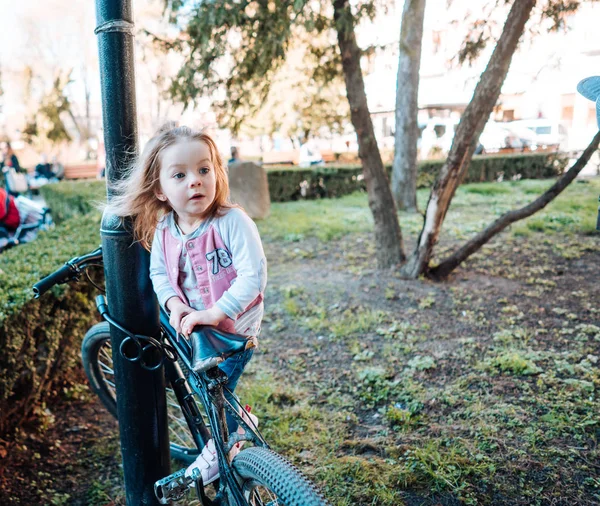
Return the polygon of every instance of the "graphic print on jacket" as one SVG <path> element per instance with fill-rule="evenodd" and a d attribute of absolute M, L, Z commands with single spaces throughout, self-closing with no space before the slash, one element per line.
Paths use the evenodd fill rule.
<path fill-rule="evenodd" d="M 191 262 L 196 277 L 198 290 L 205 308 L 210 309 L 235 282 L 237 278 L 237 272 L 234 266 L 234 260 L 214 226 L 210 226 L 206 231 L 196 238 L 187 240 L 183 243 L 172 235 L 168 227 L 164 227 L 162 236 L 163 253 L 168 278 L 171 285 L 183 302 L 187 300 L 178 283 L 179 277 L 179 259 L 182 253 L 181 248 L 185 248 Z M 221 322 L 217 327 L 226 332 L 247 335 L 256 335 L 259 329 L 246 326 L 242 322 L 256 319 L 248 317 L 255 311 L 262 310 L 260 306 L 263 300 L 263 295 L 259 294 L 242 312 L 235 321 L 228 318 Z"/>

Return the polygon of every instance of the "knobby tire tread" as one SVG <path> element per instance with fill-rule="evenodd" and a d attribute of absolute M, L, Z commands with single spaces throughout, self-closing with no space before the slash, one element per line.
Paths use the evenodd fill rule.
<path fill-rule="evenodd" d="M 240 452 L 233 461 L 232 465 L 236 472 L 241 476 L 243 481 L 253 480 L 265 486 L 275 493 L 285 506 L 329 506 L 328 502 L 311 482 L 292 464 L 283 457 L 269 449 L 260 447 L 251 447 Z"/>

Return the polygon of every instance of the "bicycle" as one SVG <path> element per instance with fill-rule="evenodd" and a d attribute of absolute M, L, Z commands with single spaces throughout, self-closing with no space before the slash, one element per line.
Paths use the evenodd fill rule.
<path fill-rule="evenodd" d="M 192 352 L 191 345 L 170 326 L 168 314 L 160 308 L 160 337 L 134 335 L 111 317 L 103 294 L 96 297 L 96 306 L 104 320 L 89 329 L 82 342 L 82 362 L 92 389 L 113 416 L 117 416 L 110 335 L 110 325 L 116 326 L 127 336 L 121 343 L 119 352 L 124 358 L 150 370 L 158 370 L 163 364 L 167 381 L 172 387 L 166 391 L 169 410 L 169 429 L 171 456 L 187 464 L 191 463 L 212 436 L 219 460 L 220 478 L 212 484 L 212 498 L 208 497 L 200 473 L 196 471 L 189 477 L 185 476 L 186 467 L 156 482 L 154 486 L 156 496 L 161 505 L 180 500 L 194 485 L 201 505 L 218 506 L 325 506 L 329 504 L 312 483 L 292 464 L 272 450 L 250 418 L 241 416 L 244 408 L 234 395 L 235 404 L 231 404 L 224 395 L 227 376 L 216 366 L 223 360 L 245 350 L 249 342 L 246 338 L 222 332 L 213 327 L 199 326 L 194 329 L 203 336 L 203 366 L 194 372 L 191 367 Z M 83 272 L 96 288 L 103 291 L 90 277 L 87 269 L 92 266 L 102 267 L 102 249 L 100 247 L 85 255 L 69 260 L 60 268 L 33 286 L 35 299 L 56 285 L 79 280 Z M 226 419 L 227 411 L 246 432 L 228 434 Z M 245 444 L 244 448 L 230 461 L 229 452 L 238 443 Z"/>

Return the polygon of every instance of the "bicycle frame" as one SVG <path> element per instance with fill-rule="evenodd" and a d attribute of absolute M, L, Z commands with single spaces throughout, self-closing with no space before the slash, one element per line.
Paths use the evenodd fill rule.
<path fill-rule="evenodd" d="M 215 506 L 225 504 L 232 506 L 248 506 L 228 458 L 229 452 L 236 443 L 243 441 L 251 441 L 257 446 L 269 448 L 269 446 L 257 429 L 243 419 L 240 413 L 243 408 L 234 395 L 234 406 L 225 398 L 224 391 L 227 377 L 217 366 L 199 374 L 192 371 L 192 349 L 187 339 L 180 338 L 169 322 L 169 316 L 164 309 L 160 307 L 160 318 L 161 334 L 160 339 L 133 334 L 111 318 L 103 296 L 98 296 L 95 302 L 100 313 L 111 325 L 115 325 L 130 336 L 123 341 L 119 352 L 130 362 L 140 362 L 139 366 L 147 367 L 142 360 L 142 353 L 146 347 L 155 348 L 160 354 L 160 360 L 148 370 L 158 369 L 164 363 L 166 377 L 170 382 L 190 431 L 198 448 L 202 449 L 212 436 L 219 461 L 220 477 L 217 494 L 213 501 L 205 496 L 203 486 L 198 482 L 196 487 L 201 503 L 205 506 Z M 79 279 L 89 266 L 102 262 L 102 250 L 99 248 L 88 254 L 72 259 L 54 273 L 34 285 L 33 290 L 36 298 L 55 285 Z M 230 435 L 227 428 L 226 417 L 227 410 L 245 431 L 242 436 L 236 432 Z M 137 354 L 128 357 L 122 344 L 128 339 L 137 347 Z M 206 412 L 209 424 L 210 432 L 194 400 L 194 393 L 197 394 Z M 191 373 L 186 377 L 177 361 L 179 358 Z M 182 469 L 158 482 L 163 482 L 175 477 L 181 477 Z M 140 344 L 140 339 L 149 342 L 143 349 Z M 92 280 L 88 276 L 88 280 L 101 290 Z"/>
<path fill-rule="evenodd" d="M 248 505 L 240 489 L 232 467 L 228 459 L 229 450 L 237 443 L 244 440 L 251 441 L 256 445 L 268 448 L 268 444 L 255 427 L 251 427 L 240 415 L 241 404 L 231 405 L 224 396 L 224 384 L 227 380 L 226 375 L 217 367 L 200 374 L 192 373 L 186 378 L 178 362 L 166 360 L 165 365 L 167 378 L 171 384 L 194 440 L 200 449 L 207 443 L 211 436 L 205 421 L 193 399 L 194 391 L 198 396 L 205 409 L 218 457 L 220 469 L 220 481 L 217 496 L 213 501 L 204 496 L 203 487 L 196 487 L 202 502 L 206 506 L 220 504 L 223 497 L 228 491 L 235 504 L 242 506 Z M 164 337 L 175 350 L 180 360 L 191 372 L 192 351 L 188 340 L 179 336 L 169 323 L 169 317 L 165 310 L 160 308 L 160 322 Z M 236 433 L 229 435 L 226 420 L 227 410 L 246 431 L 242 436 Z"/>

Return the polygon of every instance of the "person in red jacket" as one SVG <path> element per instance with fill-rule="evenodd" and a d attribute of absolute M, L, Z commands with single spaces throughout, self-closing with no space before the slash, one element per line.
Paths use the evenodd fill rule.
<path fill-rule="evenodd" d="M 20 219 L 19 212 L 15 203 L 14 197 L 8 194 L 8 193 L 5 189 L 0 187 L 0 234 L 17 229 L 20 223 Z"/>

